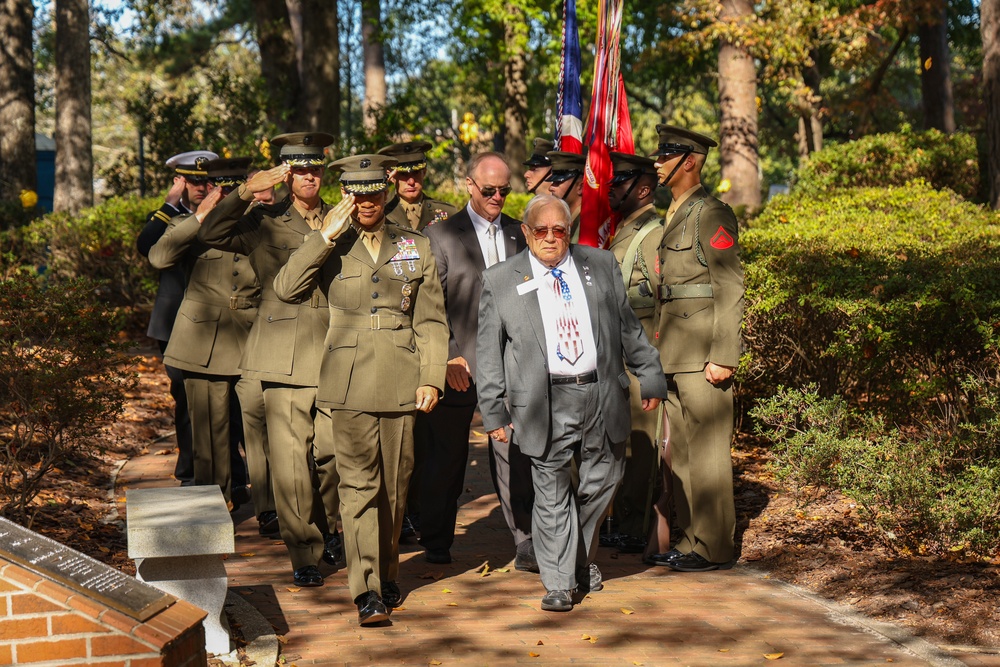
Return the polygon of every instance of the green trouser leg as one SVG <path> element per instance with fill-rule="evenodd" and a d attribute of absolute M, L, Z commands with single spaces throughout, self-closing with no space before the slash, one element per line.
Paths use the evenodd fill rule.
<path fill-rule="evenodd" d="M 647 506 L 656 495 L 655 491 L 651 493 L 649 487 L 658 479 L 651 471 L 656 468 L 658 452 L 656 444 L 656 434 L 659 410 L 643 411 L 642 406 L 640 386 L 638 381 L 630 372 L 630 405 L 632 425 L 631 433 L 626 443 L 625 454 L 625 468 L 622 482 L 616 494 L 613 506 L 613 515 L 618 531 L 635 538 L 646 539 L 647 527 L 642 524 L 648 515 Z"/>
<path fill-rule="evenodd" d="M 227 376 L 213 376 L 184 372 L 185 392 L 188 398 L 188 411 L 191 419 L 194 460 L 194 481 L 196 485 L 219 485 L 226 502 L 231 501 L 231 473 L 229 436 L 231 391 L 235 379 Z"/>
<path fill-rule="evenodd" d="M 251 494 L 255 514 L 258 518 L 263 511 L 276 511 L 269 462 L 269 447 L 267 435 L 263 393 L 260 381 L 242 378 L 236 385 L 236 392 L 239 398 L 243 420 L 244 444 L 250 481 Z"/>

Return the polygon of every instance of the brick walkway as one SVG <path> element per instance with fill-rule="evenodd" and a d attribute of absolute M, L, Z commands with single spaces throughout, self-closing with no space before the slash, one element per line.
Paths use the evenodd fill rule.
<path fill-rule="evenodd" d="M 264 614 L 282 640 L 285 664 L 306 665 L 649 665 L 940 665 L 961 664 L 898 628 L 874 628 L 870 621 L 854 619 L 840 608 L 762 576 L 740 565 L 726 572 L 683 574 L 643 565 L 638 555 L 618 555 L 611 549 L 600 549 L 597 561 L 605 577 L 605 590 L 590 595 L 570 613 L 549 613 L 538 610 L 543 591 L 537 576 L 512 569 L 513 545 L 491 488 L 485 442 L 480 426 L 474 425 L 471 456 L 451 566 L 428 565 L 416 545 L 403 545 L 400 584 L 405 596 L 403 606 L 392 614 L 392 626 L 360 629 L 343 573 L 321 564 L 326 580 L 324 587 L 295 589 L 283 543 L 259 537 L 249 507 L 236 513 L 236 552 L 227 562 L 231 588 Z M 128 461 L 119 475 L 116 497 L 123 501 L 125 489 L 173 485 L 171 441 Z M 962 660 L 971 665 L 1000 664 L 978 656 Z"/>

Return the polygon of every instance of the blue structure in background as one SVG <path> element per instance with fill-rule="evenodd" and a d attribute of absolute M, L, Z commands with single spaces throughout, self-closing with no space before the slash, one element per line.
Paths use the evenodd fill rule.
<path fill-rule="evenodd" d="M 53 211 L 55 177 L 55 159 L 56 145 L 53 139 L 44 135 L 35 133 L 36 153 L 36 168 L 38 204 L 38 208 L 41 212 L 45 213 Z"/>

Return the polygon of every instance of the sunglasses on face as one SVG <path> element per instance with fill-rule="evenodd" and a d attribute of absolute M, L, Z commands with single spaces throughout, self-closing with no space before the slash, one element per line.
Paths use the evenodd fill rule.
<path fill-rule="evenodd" d="M 567 234 L 567 229 L 563 227 L 537 227 L 530 230 L 536 240 L 543 240 L 547 238 L 550 232 L 556 239 L 564 239 Z"/>
<path fill-rule="evenodd" d="M 470 179 L 479 191 L 482 196 L 487 199 L 492 199 L 498 192 L 503 199 L 510 193 L 512 189 L 510 185 L 506 185 L 499 188 L 493 186 L 481 187 L 474 181 L 476 180 L 470 178 Z"/>

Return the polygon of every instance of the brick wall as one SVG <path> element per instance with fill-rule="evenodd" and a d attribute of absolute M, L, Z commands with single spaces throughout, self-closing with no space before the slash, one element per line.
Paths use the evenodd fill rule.
<path fill-rule="evenodd" d="M 38 575 L 16 564 L 0 559 L 0 665 L 32 665 L 36 667 L 69 667 L 73 665 L 87 665 L 91 667 L 190 667 L 207 664 L 203 622 L 205 611 L 181 600 L 142 623 L 107 607 L 76 591 Z"/>

